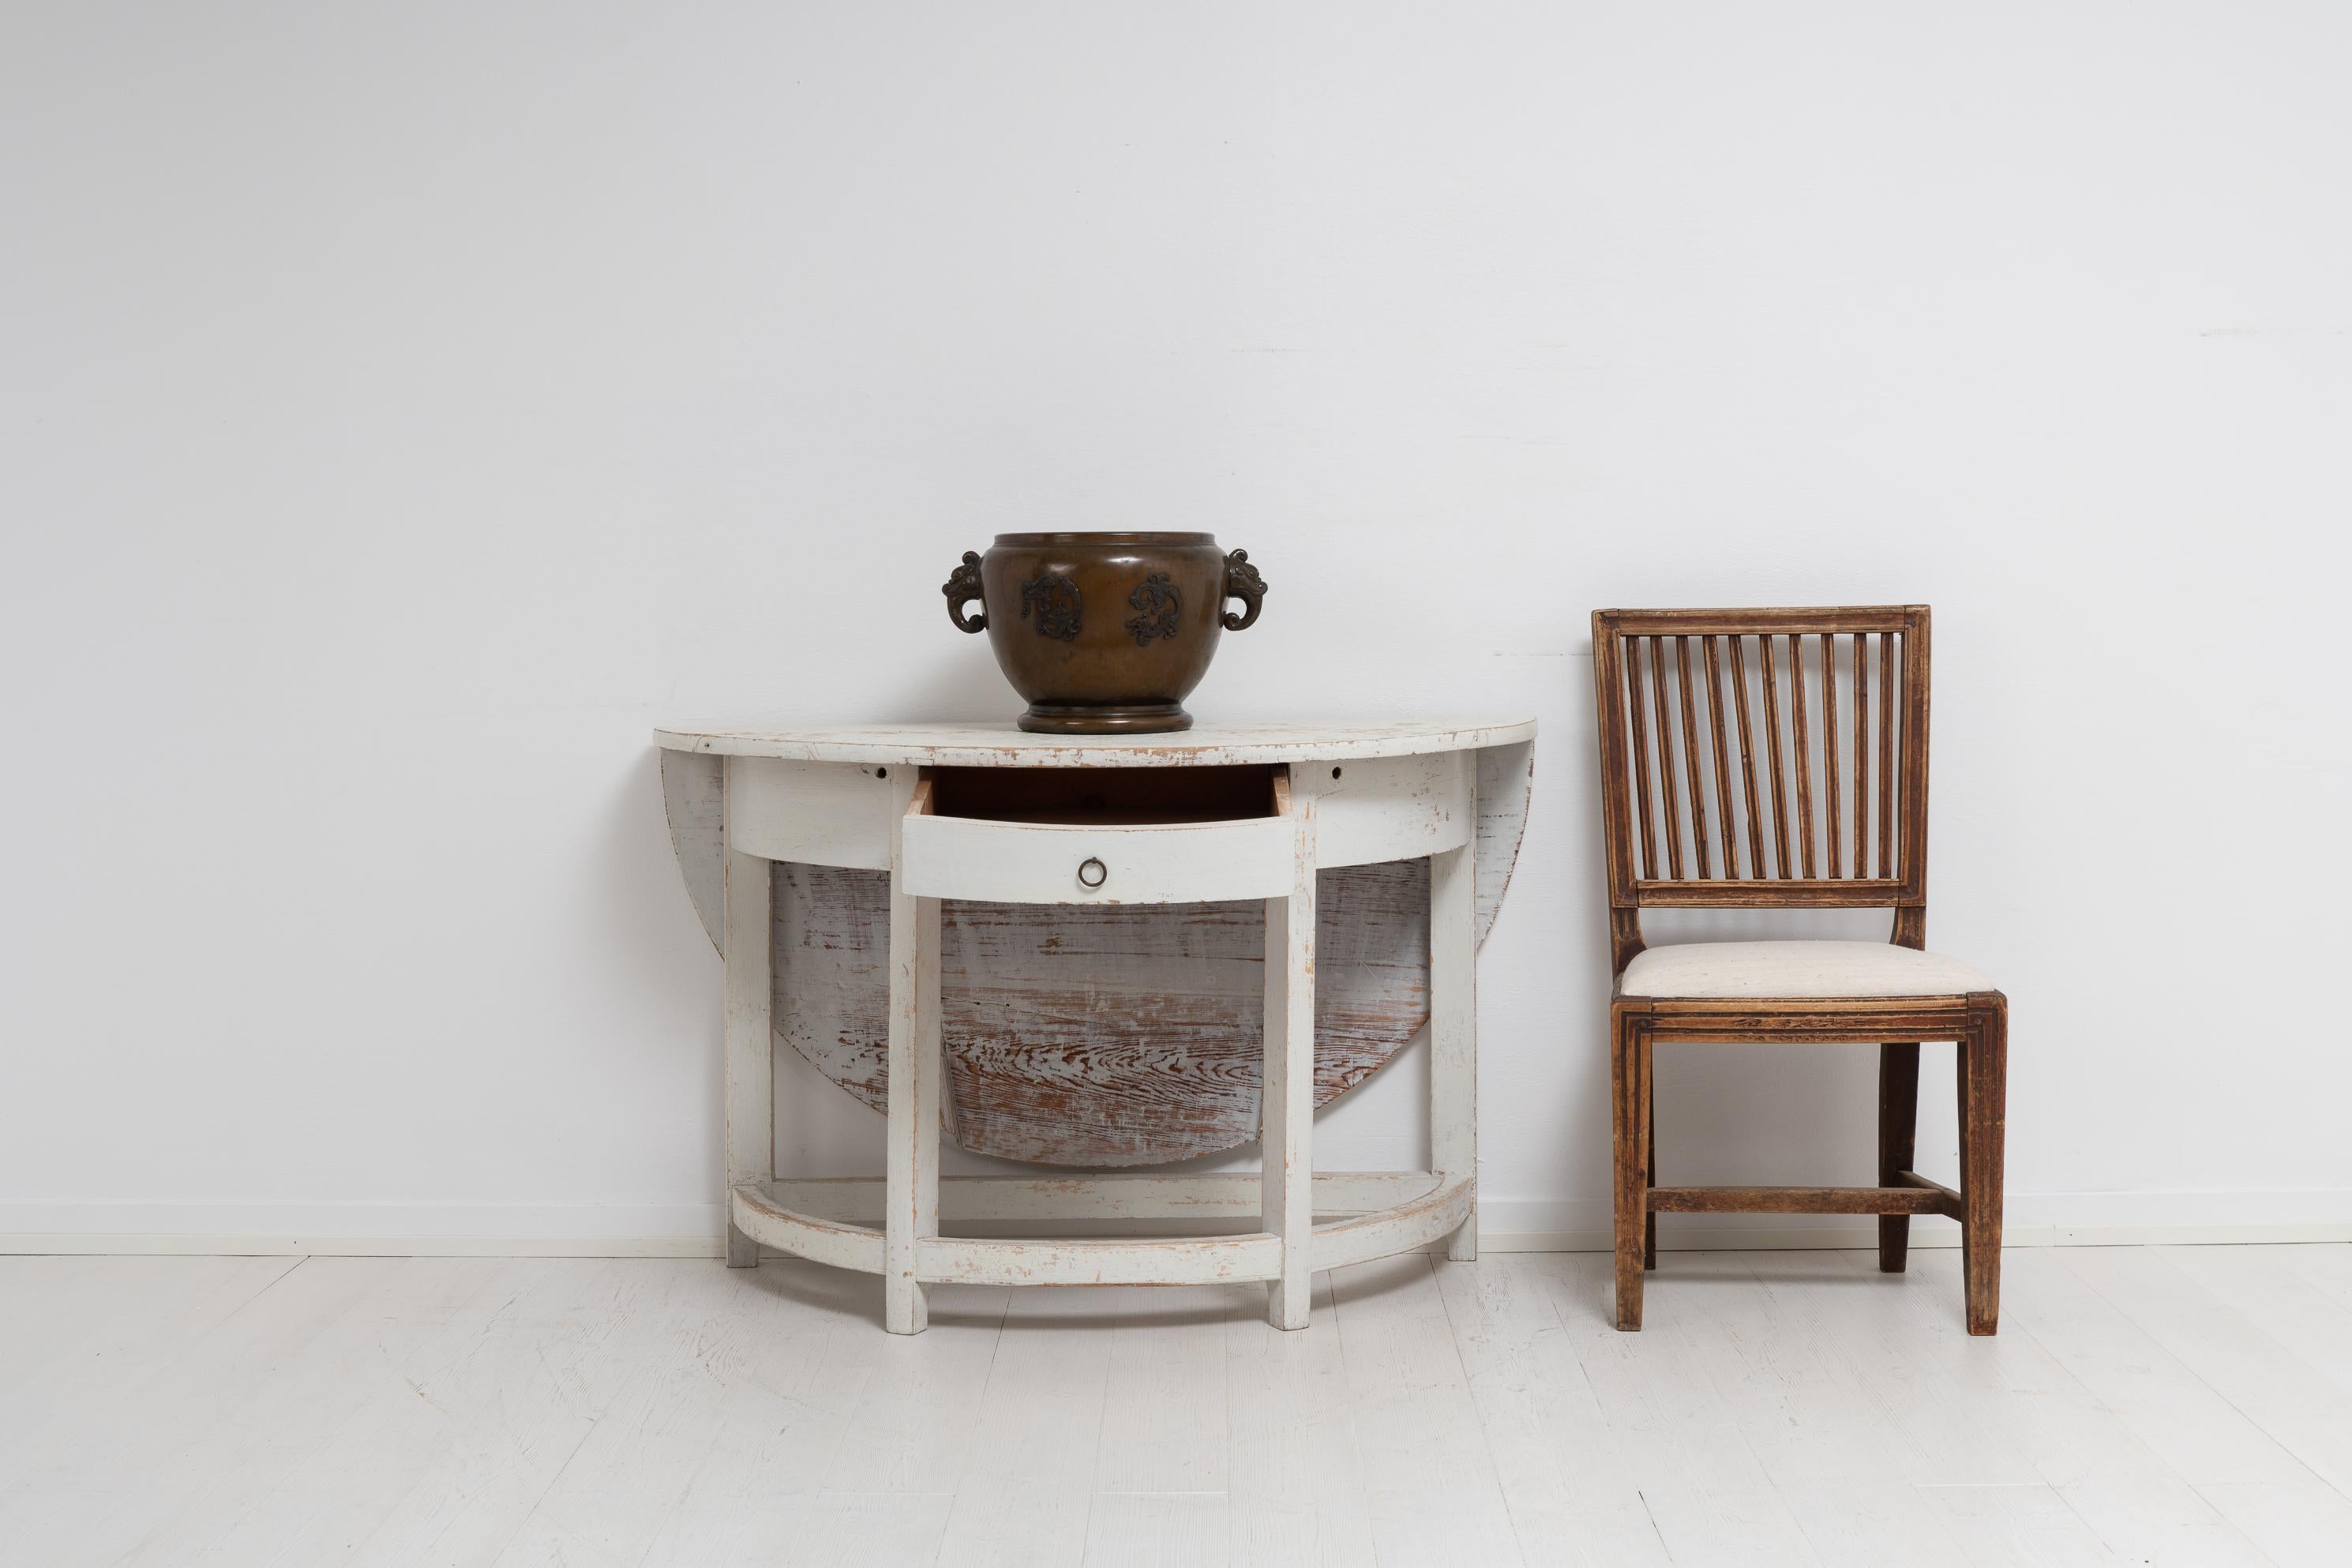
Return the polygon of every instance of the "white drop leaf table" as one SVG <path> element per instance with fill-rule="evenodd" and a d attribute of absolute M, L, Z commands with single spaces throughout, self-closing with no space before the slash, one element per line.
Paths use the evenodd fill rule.
<path fill-rule="evenodd" d="M 1472 1256 L 1475 1234 L 1475 952 L 1503 897 L 1526 816 L 1533 721 L 1488 723 L 1261 724 L 1142 736 L 1027 735 L 1004 723 L 841 728 L 679 725 L 656 731 L 671 832 L 691 897 L 726 960 L 726 1141 L 730 1263 L 754 1264 L 759 1245 L 885 1276 L 885 1326 L 919 1332 L 930 1281 L 1102 1285 L 1266 1279 L 1276 1326 L 1305 1325 L 1311 1273 L 1448 1238 L 1454 1257 Z M 1313 1173 L 1312 1113 L 1411 1039 L 1431 1026 L 1431 1170 Z M 777 1178 L 772 1053 L 781 1042 L 887 1116 L 885 1178 Z M 1250 1217 L 1258 1231 L 1189 1237 L 1007 1239 L 942 1233 L 952 1223 Z M 1103 1168 L 1183 1161 L 1255 1139 L 1264 1153 L 1261 1173 L 1105 1174 Z M 940 1176 L 941 1135 L 973 1152 L 1065 1169 L 1036 1176 Z"/>

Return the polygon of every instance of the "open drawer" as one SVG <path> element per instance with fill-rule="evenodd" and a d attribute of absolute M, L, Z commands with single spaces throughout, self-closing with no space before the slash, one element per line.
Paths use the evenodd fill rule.
<path fill-rule="evenodd" d="M 1293 887 L 1295 853 L 1286 773 L 1279 767 L 1110 770 L 937 768 L 928 771 L 905 819 L 898 885 L 913 896 L 1017 903 L 1140 904 L 1237 900 L 1286 896 Z"/>

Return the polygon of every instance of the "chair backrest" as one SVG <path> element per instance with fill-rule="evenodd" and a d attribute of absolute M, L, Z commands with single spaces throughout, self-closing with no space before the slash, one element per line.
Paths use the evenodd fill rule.
<path fill-rule="evenodd" d="M 1609 889 L 1620 966 L 1640 949 L 1640 907 L 1894 907 L 1896 941 L 1917 946 L 1925 922 L 1930 618 L 1927 605 L 1875 607 L 1595 611 L 1592 621 Z"/>

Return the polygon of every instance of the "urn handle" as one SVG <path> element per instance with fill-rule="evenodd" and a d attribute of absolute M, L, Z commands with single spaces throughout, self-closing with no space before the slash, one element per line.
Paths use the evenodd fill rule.
<path fill-rule="evenodd" d="M 960 564 L 942 586 L 949 615 L 958 629 L 966 633 L 978 633 L 986 629 L 988 624 L 981 571 L 981 557 L 977 552 L 966 551 Z M 982 614 L 967 617 L 962 605 L 975 600 L 982 605 Z"/>
<path fill-rule="evenodd" d="M 1246 629 L 1257 620 L 1267 586 L 1255 567 L 1249 563 L 1245 551 L 1237 549 L 1228 552 L 1224 562 L 1225 571 L 1223 599 L 1241 599 L 1246 606 L 1245 613 L 1238 616 L 1228 610 L 1222 615 L 1222 625 L 1226 630 L 1238 631 Z"/>

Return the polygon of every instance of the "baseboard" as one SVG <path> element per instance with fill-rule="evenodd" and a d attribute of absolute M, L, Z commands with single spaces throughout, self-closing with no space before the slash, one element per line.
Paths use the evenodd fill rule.
<path fill-rule="evenodd" d="M 286 1236 L 188 1233 L 0 1233 L 0 1255 L 129 1255 L 257 1257 L 473 1257 L 554 1258 L 717 1258 L 724 1255 L 723 1237 L 603 1236 L 583 1237 L 439 1236 Z"/>
<path fill-rule="evenodd" d="M 668 1205 L 563 1205 L 301 1203 L 166 1203 L 0 1204 L 0 1255 L 37 1253 L 265 1256 L 706 1257 L 723 1253 L 721 1208 L 715 1203 Z"/>
<path fill-rule="evenodd" d="M 2352 1221 L 2312 1224 L 2252 1224 L 2233 1226 L 2004 1226 L 2004 1247 L 2286 1244 L 2352 1242 Z M 1660 1251 L 1874 1249 L 1877 1240 L 1875 1219 L 1864 1217 L 1857 1221 L 1809 1226 L 1769 1226 L 1736 1229 L 1717 1226 L 1685 1227 L 1672 1235 L 1661 1225 Z M 1612 1251 L 1610 1230 L 1533 1231 L 1482 1230 L 1478 1240 L 1482 1253 Z M 1958 1247 L 1960 1239 L 1957 1224 L 1921 1218 L 1913 1225 L 1909 1245 L 1915 1249 Z"/>
<path fill-rule="evenodd" d="M 2005 1207 L 2003 1240 L 2008 1247 L 2352 1242 L 2352 1188 L 2245 1191 L 2187 1190 L 2126 1193 L 2062 1192 L 2011 1193 Z M 1762 1250 L 1870 1247 L 1876 1245 L 1876 1218 L 1866 1215 L 1669 1215 L 1659 1218 L 1661 1250 Z M 1482 1197 L 1480 1247 L 1496 1251 L 1607 1251 L 1612 1247 L 1611 1215 L 1601 1199 L 1550 1201 Z M 1957 1221 L 1921 1215 L 1911 1226 L 1911 1246 L 1920 1247 L 1958 1247 Z"/>
<path fill-rule="evenodd" d="M 169 1204 L 0 1205 L 0 1254 L 314 1256 L 706 1258 L 723 1252 L 717 1205 L 211 1205 Z M 2008 1205 L 2003 1243 L 2016 1247 L 2352 1242 L 2352 1189 L 2303 1191 L 2013 1194 Z M 1875 1220 L 1868 1216 L 1667 1215 L 1659 1226 L 1662 1250 L 1778 1250 L 1874 1247 Z M 1607 1210 L 1601 1202 L 1489 1199 L 1481 1201 L 1480 1248 L 1483 1252 L 1608 1251 L 1612 1245 Z M 1924 1248 L 1958 1246 L 1958 1226 L 1950 1220 L 1923 1216 L 1912 1225 L 1912 1246 Z"/>

